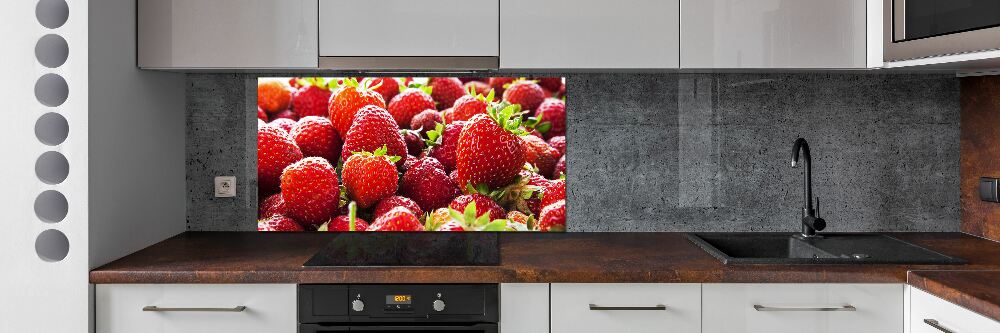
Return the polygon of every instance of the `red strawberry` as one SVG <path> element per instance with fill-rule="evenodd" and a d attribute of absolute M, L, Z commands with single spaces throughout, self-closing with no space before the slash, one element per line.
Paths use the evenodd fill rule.
<path fill-rule="evenodd" d="M 433 146 L 429 152 L 430 156 L 436 158 L 444 166 L 444 170 L 449 172 L 456 168 L 456 154 L 460 135 L 466 125 L 466 122 L 460 121 L 455 121 L 443 126 L 439 129 L 435 128 L 434 130 L 427 132 L 428 137 Z"/>
<path fill-rule="evenodd" d="M 471 94 L 480 94 L 485 96 L 491 91 L 491 87 L 487 83 L 479 81 L 469 81 L 464 84 L 463 87 L 464 90 L 473 92 Z"/>
<path fill-rule="evenodd" d="M 559 200 L 549 205 L 542 209 L 538 223 L 540 231 L 565 231 L 566 227 L 566 221 L 565 200 Z"/>
<path fill-rule="evenodd" d="M 556 180 L 550 181 L 548 185 L 543 189 L 541 203 L 542 207 L 549 206 L 557 201 L 566 199 L 566 185 L 565 180 L 558 179 Z"/>
<path fill-rule="evenodd" d="M 344 83 L 331 98 L 329 108 L 329 118 L 337 130 L 342 139 L 347 137 L 347 133 L 355 119 L 355 115 L 363 108 L 369 105 L 373 105 L 383 109 L 386 107 L 385 102 L 380 94 L 374 91 L 370 90 L 368 81 L 363 81 L 360 83 L 353 79 L 344 79 Z"/>
<path fill-rule="evenodd" d="M 444 123 L 443 119 L 440 112 L 434 109 L 429 109 L 422 111 L 413 117 L 411 121 L 410 128 L 416 130 L 422 130 L 426 132 L 435 128 L 435 123 Z"/>
<path fill-rule="evenodd" d="M 289 133 L 294 126 L 296 125 L 296 121 L 291 119 L 285 118 L 279 118 L 270 122 L 269 125 L 280 129 L 287 133 Z"/>
<path fill-rule="evenodd" d="M 345 138 L 341 156 L 345 162 L 354 152 L 372 152 L 384 146 L 388 148 L 386 155 L 404 157 L 407 153 L 406 144 L 395 121 L 385 109 L 377 106 L 369 105 L 360 109 Z"/>
<path fill-rule="evenodd" d="M 340 138 L 332 124 L 327 118 L 316 116 L 309 116 L 303 118 L 291 129 L 290 134 L 297 145 L 305 156 L 317 156 L 325 158 L 332 164 L 336 164 L 340 156 L 342 143 Z"/>
<path fill-rule="evenodd" d="M 301 80 L 308 84 L 295 91 L 292 97 L 292 108 L 300 117 L 317 116 L 328 117 L 329 104 L 332 93 L 327 81 L 322 78 L 311 78 Z"/>
<path fill-rule="evenodd" d="M 327 226 L 327 231 L 334 232 L 343 232 L 350 231 L 349 226 L 349 215 L 339 215 L 331 220 Z M 355 231 L 366 231 L 369 225 L 365 220 L 359 218 L 355 218 Z"/>
<path fill-rule="evenodd" d="M 295 89 L 301 88 L 302 86 L 299 82 L 299 80 L 302 78 L 296 77 L 291 77 L 288 82 L 289 86 L 290 86 Z"/>
<path fill-rule="evenodd" d="M 368 231 L 424 231 L 424 227 L 416 216 L 409 210 L 403 207 L 397 207 L 380 216 L 369 226 Z"/>
<path fill-rule="evenodd" d="M 292 93 L 286 82 L 271 80 L 258 82 L 257 93 L 257 105 L 265 111 L 269 113 L 276 113 L 288 109 Z"/>
<path fill-rule="evenodd" d="M 291 110 L 285 110 L 274 114 L 270 117 L 272 120 L 283 119 L 289 119 L 293 121 L 298 121 L 299 117 L 297 113 Z"/>
<path fill-rule="evenodd" d="M 486 96 L 480 94 L 474 95 L 467 95 L 463 96 L 456 101 L 450 113 L 452 121 L 467 121 L 477 114 L 486 114 L 491 101 L 494 99 L 494 95 L 492 91 Z"/>
<path fill-rule="evenodd" d="M 550 92 L 555 93 L 559 91 L 563 84 L 561 77 L 538 77 L 533 79 L 537 81 L 538 85 Z"/>
<path fill-rule="evenodd" d="M 533 81 L 527 80 L 518 80 L 510 83 L 503 93 L 503 100 L 513 104 L 519 104 L 522 110 L 533 112 L 541 104 L 545 97 L 544 92 L 540 86 Z"/>
<path fill-rule="evenodd" d="M 470 82 L 476 81 L 481 82 L 486 82 L 484 81 L 488 79 L 487 78 L 481 77 L 458 77 L 459 80 L 464 84 Z"/>
<path fill-rule="evenodd" d="M 435 231 L 450 232 L 464 232 L 465 228 L 459 223 L 453 220 L 450 220 L 440 225 Z"/>
<path fill-rule="evenodd" d="M 483 184 L 492 189 L 500 188 L 510 183 L 518 174 L 524 163 L 524 155 L 519 136 L 511 131 L 522 132 L 518 127 L 520 122 L 510 118 L 519 111 L 516 105 L 509 105 L 499 112 L 491 107 L 489 115 L 482 114 L 474 116 L 460 133 L 456 154 L 456 168 L 460 188 L 470 184 L 476 186 Z"/>
<path fill-rule="evenodd" d="M 435 77 L 429 79 L 428 85 L 432 88 L 432 94 L 433 100 L 438 103 L 436 106 L 439 111 L 453 106 L 455 101 L 460 97 L 466 94 L 461 82 L 457 78 L 451 77 Z"/>
<path fill-rule="evenodd" d="M 402 173 L 410 169 L 418 160 L 418 158 L 411 155 L 407 155 L 404 159 L 403 165 L 401 169 Z"/>
<path fill-rule="evenodd" d="M 558 159 L 558 151 L 550 146 L 542 139 L 532 135 L 520 136 L 525 161 L 531 164 L 537 168 L 540 174 L 548 176 L 552 174 Z"/>
<path fill-rule="evenodd" d="M 281 215 L 275 215 L 258 221 L 258 231 L 276 231 L 280 232 L 299 231 L 304 231 L 304 228 L 294 220 L 288 217 Z"/>
<path fill-rule="evenodd" d="M 287 210 L 284 203 L 281 193 L 277 193 L 266 198 L 259 204 L 258 213 L 258 219 L 262 219 L 270 217 L 274 215 L 283 215 L 287 213 Z"/>
<path fill-rule="evenodd" d="M 553 178 L 559 177 L 561 173 L 562 174 L 566 174 L 566 157 L 565 155 L 561 157 L 557 163 L 553 173 Z"/>
<path fill-rule="evenodd" d="M 269 121 L 268 117 L 266 113 L 262 108 L 258 107 L 258 112 L 257 116 L 259 120 L 261 120 L 265 122 Z"/>
<path fill-rule="evenodd" d="M 417 132 L 408 130 L 401 130 L 401 135 L 403 136 L 407 149 L 407 154 L 414 156 L 420 155 L 421 152 L 424 148 L 424 141 Z"/>
<path fill-rule="evenodd" d="M 512 77 L 491 77 L 488 81 L 488 85 L 495 91 L 498 96 L 502 96 L 505 90 L 504 86 L 510 84 L 516 79 Z"/>
<path fill-rule="evenodd" d="M 566 145 L 566 141 L 565 136 L 552 136 L 548 141 L 549 145 L 556 149 L 559 153 L 559 157 L 562 157 L 565 153 Z"/>
<path fill-rule="evenodd" d="M 404 174 L 401 187 L 401 194 L 417 202 L 423 211 L 431 211 L 449 204 L 453 198 L 459 195 L 459 190 L 454 183 L 448 176 L 439 162 L 434 157 L 424 157 L 412 165 Z"/>
<path fill-rule="evenodd" d="M 399 93 L 388 103 L 388 111 L 397 122 L 400 128 L 406 128 L 410 126 L 414 116 L 427 109 L 435 109 L 435 101 L 431 97 L 431 88 L 426 86 L 412 86 Z"/>
<path fill-rule="evenodd" d="M 318 157 L 307 157 L 287 167 L 281 177 L 281 183 L 282 197 L 285 203 L 289 216 L 303 224 L 307 224 L 315 226 L 327 222 L 336 212 L 340 197 L 340 193 L 337 175 L 332 165 L 325 159 Z"/>
<path fill-rule="evenodd" d="M 342 173 L 343 181 L 349 197 L 355 200 L 360 208 L 366 208 L 370 207 L 382 199 L 393 195 L 397 190 L 399 177 L 394 163 L 399 160 L 400 156 L 387 156 L 385 146 L 372 152 L 355 153 L 345 160 Z"/>
<path fill-rule="evenodd" d="M 526 186 L 527 185 L 535 187 L 534 191 L 531 197 L 527 199 L 524 199 L 529 211 L 533 214 L 537 215 L 540 211 L 542 207 L 540 198 L 545 188 L 549 185 L 551 181 L 536 173 L 527 170 L 523 170 L 518 174 L 522 177 L 527 178 Z"/>
<path fill-rule="evenodd" d="M 508 212 L 506 218 L 510 221 L 515 223 L 519 223 L 527 225 L 529 222 L 530 216 L 527 215 L 519 211 L 513 211 Z"/>
<path fill-rule="evenodd" d="M 449 208 L 460 212 L 464 212 L 467 205 L 471 202 L 475 202 L 476 212 L 476 218 L 485 214 L 489 214 L 490 220 L 501 219 L 505 216 L 506 212 L 500 206 L 487 196 L 480 194 L 467 194 L 456 197 L 449 205 Z"/>
<path fill-rule="evenodd" d="M 274 126 L 268 125 L 263 126 L 259 126 L 257 135 L 258 141 L 257 146 L 258 154 L 258 188 L 260 193 L 267 194 L 278 192 L 281 174 L 285 167 L 303 158 L 303 154 L 288 134 L 283 130 Z"/>
<path fill-rule="evenodd" d="M 396 78 L 390 77 L 379 77 L 371 79 L 371 83 L 372 89 L 382 95 L 384 101 L 389 101 L 393 98 L 400 93 L 400 87 L 399 82 Z"/>
<path fill-rule="evenodd" d="M 403 207 L 409 210 L 418 217 L 423 215 L 424 213 L 416 202 L 406 197 L 400 196 L 392 196 L 382 199 L 375 207 L 374 216 L 379 217 L 395 207 Z"/>
<path fill-rule="evenodd" d="M 544 100 L 539 106 L 535 114 L 541 123 L 547 122 L 551 124 L 549 128 L 544 134 L 547 139 L 557 136 L 565 136 L 566 132 L 566 113 L 565 104 L 561 99 L 549 98 Z"/>
<path fill-rule="evenodd" d="M 260 126 L 264 126 L 267 124 L 264 121 L 258 118 L 257 123 L 258 129 Z"/>

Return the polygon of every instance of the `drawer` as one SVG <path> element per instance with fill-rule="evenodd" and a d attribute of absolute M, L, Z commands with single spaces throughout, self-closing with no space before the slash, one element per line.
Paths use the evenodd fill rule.
<path fill-rule="evenodd" d="M 957 333 L 1000 333 L 1000 323 L 957 305 L 949 302 L 916 288 L 910 287 L 910 314 L 909 319 L 910 333 L 940 333 L 944 332 Z M 924 320 L 936 322 L 937 328 Z"/>
<path fill-rule="evenodd" d="M 906 288 L 901 284 L 703 284 L 703 333 L 778 333 L 787 332 L 806 333 L 810 332 L 823 333 L 843 332 L 858 333 L 903 333 L 903 301 Z"/>
<path fill-rule="evenodd" d="M 102 284 L 96 286 L 95 320 L 97 333 L 207 333 L 230 332 L 253 333 L 296 333 L 296 288 L 293 284 L 239 285 L 117 284 Z M 144 307 L 155 306 L 164 311 L 145 311 Z M 239 306 L 246 307 L 240 311 L 217 311 L 223 309 L 233 309 Z M 190 311 L 171 311 L 177 309 Z"/>
<path fill-rule="evenodd" d="M 701 300 L 701 288 L 699 284 L 551 284 L 551 333 L 610 332 L 624 332 L 637 333 L 650 332 L 695 333 L 700 332 Z"/>

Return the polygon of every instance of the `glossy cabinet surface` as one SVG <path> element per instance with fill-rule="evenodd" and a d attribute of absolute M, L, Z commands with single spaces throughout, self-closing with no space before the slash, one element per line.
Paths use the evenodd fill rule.
<path fill-rule="evenodd" d="M 867 68 L 868 36 L 868 3 L 864 0 L 681 0 L 681 62 L 681 68 Z M 879 34 L 871 34 L 874 46 L 881 43 L 881 26 L 875 25 L 872 29 L 878 29 Z M 881 60 L 880 49 L 875 59 Z"/>
<path fill-rule="evenodd" d="M 500 333 L 546 332 L 549 330 L 549 283 L 509 283 L 500 285 Z"/>
<path fill-rule="evenodd" d="M 296 286 L 292 284 L 277 284 L 261 285 L 247 284 L 181 285 L 159 284 L 96 284 L 96 332 L 101 333 L 201 333 L 230 332 L 253 333 L 293 333 L 297 331 L 296 306 Z M 167 311 L 143 311 L 148 306 L 164 307 Z M 244 305 L 243 311 L 217 311 L 221 309 L 231 309 Z M 188 311 L 169 311 L 171 309 L 188 309 Z"/>
<path fill-rule="evenodd" d="M 828 333 L 839 332 L 862 333 L 878 333 L 903 332 L 904 307 L 903 302 L 905 289 L 903 284 L 703 284 L 703 333 Z M 833 311 L 848 309 L 853 306 L 854 311 Z"/>
<path fill-rule="evenodd" d="M 1000 322 L 995 321 L 942 299 L 916 288 L 909 288 L 910 310 L 908 325 L 910 329 L 909 333 L 941 333 L 945 330 L 955 333 L 1000 333 Z"/>
<path fill-rule="evenodd" d="M 701 284 L 567 284 L 551 284 L 551 333 L 609 332 L 623 332 L 640 333 L 653 332 L 696 333 L 701 331 Z"/>
<path fill-rule="evenodd" d="M 631 0 L 609 1 L 587 0 L 504 0 L 501 4 L 500 27 L 501 68 L 520 69 L 546 68 L 561 69 L 595 69 L 608 68 L 661 69 L 678 67 L 679 43 L 678 33 L 679 25 L 678 0 Z"/>

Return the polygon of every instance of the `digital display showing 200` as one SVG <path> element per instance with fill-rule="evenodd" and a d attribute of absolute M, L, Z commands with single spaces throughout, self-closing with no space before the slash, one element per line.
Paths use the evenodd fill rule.
<path fill-rule="evenodd" d="M 386 304 L 395 305 L 399 304 L 403 304 L 407 305 L 412 303 L 412 295 L 386 295 Z"/>

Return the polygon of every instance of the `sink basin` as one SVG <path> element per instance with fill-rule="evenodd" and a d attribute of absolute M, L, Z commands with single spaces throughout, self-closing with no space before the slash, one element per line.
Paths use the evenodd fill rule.
<path fill-rule="evenodd" d="M 826 234 L 816 238 L 802 238 L 793 233 L 691 233 L 686 236 L 694 243 L 727 265 L 736 264 L 964 264 L 964 260 L 946 255 L 882 234 L 852 234 L 840 233 Z"/>

